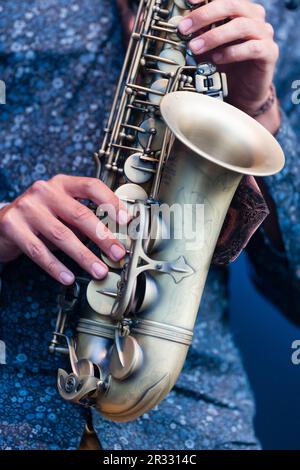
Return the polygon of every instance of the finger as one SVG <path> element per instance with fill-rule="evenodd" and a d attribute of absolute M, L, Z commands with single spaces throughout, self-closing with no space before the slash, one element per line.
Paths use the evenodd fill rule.
<path fill-rule="evenodd" d="M 263 23 L 257 20 L 243 17 L 239 17 L 225 24 L 212 29 L 190 41 L 189 46 L 192 52 L 195 54 L 203 53 L 218 47 L 235 41 L 248 39 L 261 39 L 267 37 L 273 37 L 273 27 L 267 23 Z"/>
<path fill-rule="evenodd" d="M 123 245 L 116 237 L 98 218 L 89 208 L 72 198 L 62 193 L 61 197 L 59 193 L 53 196 L 51 203 L 51 208 L 56 215 L 61 219 L 77 229 L 91 240 L 95 242 L 109 257 L 115 261 L 118 261 L 124 257 L 126 253 Z M 64 204 L 61 204 L 62 196 L 64 199 Z"/>
<path fill-rule="evenodd" d="M 9 221 L 6 222 L 7 228 L 11 239 L 19 248 L 25 254 L 34 262 L 42 268 L 42 269 L 59 282 L 65 285 L 71 285 L 75 280 L 74 274 L 62 263 L 58 260 L 38 237 L 33 233 L 25 222 L 20 218 L 13 216 L 10 224 L 11 228 L 9 228 Z"/>
<path fill-rule="evenodd" d="M 261 5 L 257 5 L 246 0 L 214 0 L 214 1 L 198 8 L 193 11 L 187 16 L 186 15 L 179 25 L 179 29 L 182 34 L 189 34 L 194 33 L 200 29 L 208 26 L 225 19 L 239 17 L 256 18 L 261 20 L 265 18 L 265 10 Z M 196 4 L 200 2 L 192 2 Z"/>
<path fill-rule="evenodd" d="M 88 199 L 99 205 L 105 205 L 105 209 L 113 220 L 117 220 L 122 226 L 128 223 L 130 219 L 127 209 L 114 192 L 107 187 L 103 182 L 96 178 L 61 175 L 58 175 L 51 179 L 51 183 L 61 188 L 73 197 L 77 198 Z"/>
<path fill-rule="evenodd" d="M 69 256 L 86 271 L 90 273 L 94 278 L 101 279 L 107 275 L 108 269 L 106 265 L 80 241 L 70 229 L 57 219 L 49 212 L 45 211 L 40 211 L 40 217 L 38 222 L 36 219 L 32 227 L 36 230 L 48 240 Z"/>
<path fill-rule="evenodd" d="M 221 51 L 214 53 L 212 57 L 214 62 L 218 64 L 223 64 L 246 61 L 251 60 L 261 60 L 266 63 L 270 63 L 274 64 L 278 58 L 279 50 L 277 44 L 272 41 L 268 40 L 251 40 L 241 44 L 229 46 L 225 48 Z"/>

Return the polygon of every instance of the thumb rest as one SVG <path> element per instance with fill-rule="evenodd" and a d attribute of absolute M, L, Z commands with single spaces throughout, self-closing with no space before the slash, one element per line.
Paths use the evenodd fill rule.
<path fill-rule="evenodd" d="M 197 64 L 187 47 L 187 40 L 178 33 L 177 26 L 192 5 L 182 0 L 141 0 L 104 136 L 102 147 L 95 155 L 96 175 L 112 189 L 127 206 L 135 224 L 134 236 L 127 234 L 123 237 L 127 252 L 124 261 L 116 263 L 101 255 L 110 268 L 108 276 L 102 281 L 81 277 L 59 297 L 59 312 L 50 350 L 68 355 L 72 372 L 58 370 L 58 391 L 65 400 L 95 407 L 104 416 L 116 421 L 128 421 L 136 418 L 160 402 L 173 387 L 182 368 L 193 334 L 193 330 L 207 274 L 220 231 L 231 200 L 243 174 L 267 176 L 278 171 L 283 167 L 284 156 L 278 143 L 266 130 L 250 117 L 222 101 L 227 94 L 226 76 L 210 63 Z M 202 240 L 189 244 L 186 236 L 178 236 L 174 221 L 163 207 L 171 208 L 174 204 L 185 214 L 179 226 L 182 232 L 194 222 L 198 205 L 203 208 L 201 224 L 197 219 L 197 232 L 202 233 Z M 76 339 L 68 338 L 64 332 L 67 319 L 74 311 L 76 306 L 80 307 Z"/>

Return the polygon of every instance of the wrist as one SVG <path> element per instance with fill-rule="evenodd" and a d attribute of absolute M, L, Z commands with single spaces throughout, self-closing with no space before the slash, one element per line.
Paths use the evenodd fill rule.
<path fill-rule="evenodd" d="M 251 104 L 251 107 L 249 107 L 244 111 L 261 124 L 274 135 L 276 134 L 280 126 L 281 122 L 281 117 L 279 105 L 278 100 L 276 94 L 276 90 L 275 86 L 271 83 L 268 94 L 265 99 Z"/>
<path fill-rule="evenodd" d="M 254 118 L 259 122 L 259 123 L 265 127 L 268 131 L 274 135 L 277 133 L 281 124 L 281 116 L 279 104 L 277 97 L 276 99 L 272 106 L 264 113 Z"/>

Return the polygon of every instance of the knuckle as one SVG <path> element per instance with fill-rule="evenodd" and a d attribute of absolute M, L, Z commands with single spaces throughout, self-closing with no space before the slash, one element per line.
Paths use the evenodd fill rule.
<path fill-rule="evenodd" d="M 76 221 L 81 220 L 85 220 L 91 216 L 91 212 L 86 206 L 82 205 L 77 205 L 74 209 L 73 213 L 72 214 L 74 220 Z"/>
<path fill-rule="evenodd" d="M 61 241 L 66 240 L 67 237 L 68 239 L 69 233 L 69 229 L 65 226 L 62 224 L 56 224 L 58 225 L 54 225 L 51 230 L 51 235 L 53 239 L 57 241 Z"/>
<path fill-rule="evenodd" d="M 58 265 L 56 261 L 52 260 L 49 263 L 48 261 L 46 268 L 47 266 L 47 271 L 51 274 L 53 275 L 56 274 Z"/>
<path fill-rule="evenodd" d="M 103 188 L 100 187 L 102 186 L 100 182 L 96 179 L 94 179 L 90 178 L 85 181 L 84 186 L 85 190 L 88 195 L 93 194 Z"/>
<path fill-rule="evenodd" d="M 42 245 L 37 242 L 30 242 L 27 246 L 27 247 L 26 251 L 30 258 L 34 260 L 37 260 L 42 258 L 43 254 L 43 250 Z"/>
<path fill-rule="evenodd" d="M 273 42 L 273 56 L 275 61 L 277 61 L 278 58 L 280 54 L 280 49 L 277 43 Z"/>
<path fill-rule="evenodd" d="M 195 24 L 197 25 L 197 23 L 207 23 L 209 20 L 210 16 L 210 12 L 206 9 L 205 4 L 202 9 L 197 9 L 192 12 L 191 15 Z"/>
<path fill-rule="evenodd" d="M 54 176 L 53 176 L 50 181 L 55 184 L 59 184 L 58 185 L 62 183 L 65 177 L 66 176 L 62 174 L 58 174 Z"/>
<path fill-rule="evenodd" d="M 24 196 L 17 199 L 14 204 L 16 209 L 22 212 L 29 212 L 27 211 L 33 208 L 33 204 L 31 198 L 25 195 Z"/>
<path fill-rule="evenodd" d="M 94 261 L 94 257 L 91 252 L 87 249 L 80 249 L 77 254 L 79 264 L 83 266 L 89 266 Z"/>
<path fill-rule="evenodd" d="M 251 43 L 249 47 L 250 47 L 250 51 L 253 56 L 256 57 L 260 56 L 262 52 L 262 42 L 260 41 L 256 41 L 252 43 Z"/>
<path fill-rule="evenodd" d="M 235 46 L 231 46 L 233 47 L 228 47 L 226 51 L 226 55 L 229 60 L 234 60 L 237 54 L 237 51 Z"/>
<path fill-rule="evenodd" d="M 115 238 L 110 230 L 106 226 L 101 224 L 102 225 L 98 225 L 96 233 L 98 239 L 100 244 L 102 247 L 106 245 L 115 239 Z"/>
<path fill-rule="evenodd" d="M 244 17 L 237 19 L 238 23 L 239 31 L 242 36 L 247 36 L 251 31 L 251 27 L 252 25 L 249 19 Z"/>
<path fill-rule="evenodd" d="M 265 19 L 266 15 L 266 11 L 263 5 L 259 4 L 257 4 L 256 7 L 258 14 L 262 19 Z"/>
<path fill-rule="evenodd" d="M 14 218 L 13 214 L 11 210 L 7 210 L 2 216 L 0 225 L 1 227 L 1 231 L 6 234 L 10 233 L 14 228 L 15 223 L 14 222 Z"/>
<path fill-rule="evenodd" d="M 273 26 L 269 23 L 266 23 L 265 25 L 268 33 L 273 39 L 274 36 L 274 30 Z"/>
<path fill-rule="evenodd" d="M 228 0 L 228 6 L 232 14 L 233 13 L 234 13 L 238 11 L 240 6 L 240 1 L 238 0 Z"/>
<path fill-rule="evenodd" d="M 46 192 L 48 192 L 49 186 L 48 182 L 44 180 L 39 180 L 34 182 L 29 191 L 34 194 L 39 194 L 37 195 L 43 194 Z"/>
<path fill-rule="evenodd" d="M 216 44 L 220 41 L 221 37 L 221 36 L 217 28 L 215 29 L 213 29 L 204 36 L 205 38 L 205 43 L 211 46 L 215 45 Z"/>

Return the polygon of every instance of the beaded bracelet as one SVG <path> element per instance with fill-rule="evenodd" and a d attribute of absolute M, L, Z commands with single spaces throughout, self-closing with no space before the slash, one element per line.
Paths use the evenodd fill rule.
<path fill-rule="evenodd" d="M 272 107 L 276 100 L 276 90 L 274 85 L 272 84 L 270 87 L 270 94 L 267 100 L 266 101 L 258 110 L 251 114 L 251 117 L 255 118 L 265 113 Z"/>

